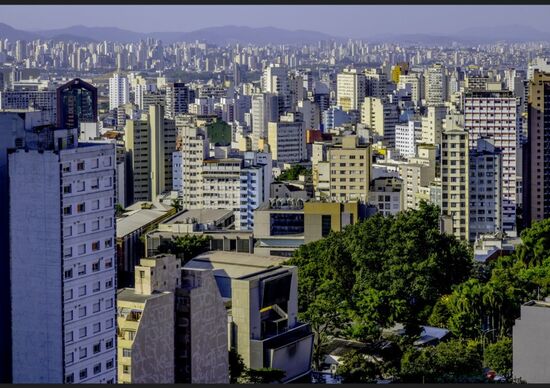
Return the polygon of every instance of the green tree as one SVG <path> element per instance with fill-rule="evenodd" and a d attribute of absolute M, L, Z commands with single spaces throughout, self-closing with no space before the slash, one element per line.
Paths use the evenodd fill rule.
<path fill-rule="evenodd" d="M 275 179 L 279 182 L 283 181 L 287 181 L 298 180 L 299 176 L 302 175 L 311 176 L 312 173 L 311 170 L 299 164 L 295 164 L 290 168 L 281 172 L 281 174 Z"/>
<path fill-rule="evenodd" d="M 512 345 L 512 339 L 508 337 L 504 337 L 495 342 L 488 345 L 485 350 L 484 361 L 486 366 L 494 370 L 499 374 L 509 379 L 512 375 L 513 352 Z"/>
<path fill-rule="evenodd" d="M 550 219 L 548 218 L 538 222 L 533 223 L 530 228 L 523 230 L 520 235 L 522 243 L 516 250 L 519 259 L 529 266 L 536 265 L 540 265 L 545 258 L 550 258 Z"/>
<path fill-rule="evenodd" d="M 422 348 L 420 349 L 412 347 L 407 350 L 403 356 L 400 377 L 402 382 L 411 383 L 453 383 L 475 381 L 479 381 L 483 380 L 481 358 L 481 350 L 478 342 L 468 341 L 455 339 L 447 342 L 443 342 L 435 346 Z"/>
<path fill-rule="evenodd" d="M 175 255 L 186 263 L 188 261 L 194 257 L 204 252 L 208 251 L 210 238 L 208 236 L 196 235 L 184 235 L 174 237 L 170 240 L 161 243 L 158 249 L 159 253 L 170 253 Z"/>
<path fill-rule="evenodd" d="M 380 365 L 363 352 L 356 350 L 352 350 L 342 356 L 340 364 L 337 369 L 337 374 L 342 377 L 344 383 L 373 383 L 380 375 Z"/>
<path fill-rule="evenodd" d="M 120 217 L 123 213 L 124 215 L 125 210 L 124 208 L 121 204 L 117 203 L 116 205 L 115 203 L 115 213 L 116 217 Z"/>
<path fill-rule="evenodd" d="M 229 367 L 230 383 L 233 384 L 237 383 L 239 379 L 245 373 L 246 369 L 245 365 L 241 356 L 234 348 L 229 351 Z"/>
<path fill-rule="evenodd" d="M 181 199 L 177 198 L 172 200 L 171 205 L 176 211 L 176 212 L 180 212 L 181 211 L 183 207 L 182 208 L 182 203 Z"/>

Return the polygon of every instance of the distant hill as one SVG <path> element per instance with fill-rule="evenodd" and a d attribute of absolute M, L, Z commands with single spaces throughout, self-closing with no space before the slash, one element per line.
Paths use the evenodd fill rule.
<path fill-rule="evenodd" d="M 38 34 L 21 30 L 14 29 L 14 28 L 4 23 L 0 23 L 0 38 L 12 40 L 32 40 L 36 39 L 40 37 Z"/>
<path fill-rule="evenodd" d="M 189 32 L 160 32 L 142 33 L 111 27 L 89 27 L 78 25 L 61 29 L 37 31 L 37 35 L 49 39 L 61 36 L 73 37 L 73 39 L 77 37 L 81 40 L 100 41 L 105 40 L 123 42 L 136 42 L 149 37 L 162 40 L 167 43 L 171 43 L 179 41 L 192 42 L 197 40 L 219 45 L 223 45 L 227 43 L 256 44 L 296 44 L 317 42 L 321 40 L 340 39 L 327 34 L 313 31 L 301 30 L 293 31 L 271 27 L 253 28 L 249 27 L 229 26 L 206 28 Z"/>

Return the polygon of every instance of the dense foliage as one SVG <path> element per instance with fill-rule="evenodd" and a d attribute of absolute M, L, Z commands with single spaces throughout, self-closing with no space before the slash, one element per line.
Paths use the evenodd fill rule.
<path fill-rule="evenodd" d="M 309 176 L 311 175 L 311 170 L 299 164 L 295 164 L 290 168 L 283 171 L 281 173 L 277 178 L 277 181 L 291 181 L 298 180 L 300 175 L 304 175 Z"/>
<path fill-rule="evenodd" d="M 170 240 L 162 242 L 158 249 L 158 253 L 170 253 L 175 255 L 179 258 L 183 260 L 184 264 L 194 257 L 208 250 L 210 245 L 209 243 L 210 239 L 208 236 L 198 235 L 185 235 L 174 237 Z"/>
<path fill-rule="evenodd" d="M 539 299 L 550 294 L 550 219 L 539 222 L 521 233 L 522 242 L 511 255 L 501 257 L 489 264 L 474 263 L 471 251 L 467 244 L 439 232 L 439 208 L 422 203 L 419 210 L 409 210 L 390 217 L 374 216 L 321 240 L 300 247 L 288 263 L 299 267 L 299 318 L 310 323 L 315 334 L 314 363 L 318 369 L 323 358 L 325 345 L 331 337 L 342 337 L 373 343 L 381 338 L 381 330 L 402 322 L 407 332 L 392 360 L 375 368 L 371 358 L 354 351 L 344 358 L 339 370 L 345 381 L 366 382 L 378 376 L 391 376 L 407 382 L 446 382 L 473 381 L 482 376 L 482 366 L 486 366 L 507 377 L 511 376 L 511 336 L 513 324 L 519 316 L 521 304 L 532 299 Z M 421 349 L 412 345 L 424 324 L 450 329 L 453 339 L 435 346 Z"/>

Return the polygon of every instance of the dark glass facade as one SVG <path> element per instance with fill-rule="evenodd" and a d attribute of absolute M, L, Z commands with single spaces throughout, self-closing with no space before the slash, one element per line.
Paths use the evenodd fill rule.
<path fill-rule="evenodd" d="M 97 122 L 97 88 L 90 84 L 77 78 L 61 86 L 57 90 L 57 127 L 69 129 L 79 127 L 81 122 Z"/>

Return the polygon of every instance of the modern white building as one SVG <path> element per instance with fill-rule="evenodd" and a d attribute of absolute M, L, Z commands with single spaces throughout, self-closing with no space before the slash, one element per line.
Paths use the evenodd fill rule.
<path fill-rule="evenodd" d="M 407 157 L 414 157 L 416 154 L 416 147 L 417 143 L 421 140 L 422 136 L 422 131 L 421 122 L 417 121 L 410 121 L 405 124 L 400 124 L 395 126 L 395 147 L 400 156 Z"/>
<path fill-rule="evenodd" d="M 447 98 L 447 79 L 444 66 L 440 63 L 436 63 L 428 68 L 426 71 L 425 82 L 425 93 L 426 105 L 431 106 L 443 105 Z"/>
<path fill-rule="evenodd" d="M 115 144 L 77 144 L 77 129 L 69 130 L 56 130 L 32 141 L 27 140 L 27 150 L 18 149 L 9 155 L 11 296 L 13 383 L 116 383 L 116 275 L 114 202 L 115 194 Z"/>
<path fill-rule="evenodd" d="M 116 72 L 109 80 L 109 109 L 112 110 L 117 108 L 128 103 L 129 101 L 129 85 L 127 77 L 122 77 Z"/>
<path fill-rule="evenodd" d="M 258 150 L 259 142 L 260 139 L 266 139 L 268 134 L 268 123 L 271 122 L 277 121 L 279 117 L 279 101 L 276 95 L 264 93 L 265 94 L 256 94 L 252 95 L 251 105 L 252 127 L 252 150 Z"/>
<path fill-rule="evenodd" d="M 295 115 L 290 113 L 284 116 L 281 116 L 279 122 L 269 122 L 268 127 L 268 142 L 270 151 L 274 160 L 278 163 L 297 163 L 307 158 L 306 139 L 306 134 L 304 122 L 296 119 Z"/>

